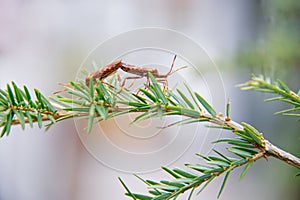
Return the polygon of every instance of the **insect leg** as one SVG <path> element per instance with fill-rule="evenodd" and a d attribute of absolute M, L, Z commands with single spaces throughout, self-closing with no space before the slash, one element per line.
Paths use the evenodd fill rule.
<path fill-rule="evenodd" d="M 134 80 L 139 79 L 144 77 L 140 76 L 136 76 L 134 77 L 125 77 L 122 82 L 121 87 L 124 87 L 125 85 L 126 80 L 132 79 L 136 79 Z"/>

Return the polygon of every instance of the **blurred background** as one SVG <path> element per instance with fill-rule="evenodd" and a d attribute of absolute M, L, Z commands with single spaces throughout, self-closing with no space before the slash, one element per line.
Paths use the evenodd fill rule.
<path fill-rule="evenodd" d="M 116 0 L 108 1 L 56 0 L 50 1 L 18 0 L 0 0 L 0 83 L 1 89 L 12 80 L 21 85 L 25 84 L 30 88 L 39 88 L 46 96 L 59 89 L 58 82 L 67 82 L 74 79 L 81 64 L 91 50 L 98 44 L 111 37 L 136 28 L 151 27 L 169 28 L 183 33 L 205 48 L 210 57 L 215 61 L 223 79 L 226 95 L 232 102 L 232 118 L 239 122 L 244 121 L 248 122 L 264 133 L 267 139 L 284 149 L 300 157 L 300 126 L 296 119 L 272 114 L 281 109 L 288 108 L 285 104 L 277 102 L 267 103 L 262 102 L 269 95 L 252 92 L 243 92 L 233 86 L 237 84 L 247 81 L 252 73 L 265 75 L 283 80 L 294 90 L 298 90 L 300 83 L 300 49 L 299 34 L 300 2 L 296 0 L 281 1 L 277 0 L 246 1 L 234 0 L 225 1 L 212 0 L 180 0 L 126 1 Z M 96 160 L 84 147 L 79 138 L 73 120 L 54 125 L 47 133 L 37 128 L 21 131 L 21 127 L 14 127 L 9 137 L 5 137 L 0 140 L 0 200 L 7 200 L 42 200 L 52 199 L 63 200 L 126 199 L 123 188 L 116 177 L 122 177 L 133 191 L 145 191 L 144 185 L 130 174 L 109 168 Z M 281 199 L 300 200 L 300 179 L 295 177 L 297 170 L 280 161 L 271 158 L 267 161 L 259 160 L 250 170 L 242 182 L 238 180 L 239 170 L 233 173 L 220 199 Z M 184 163 L 195 163 L 199 161 L 194 154 L 199 151 L 196 139 L 191 148 L 168 167 L 182 167 Z M 214 181 L 198 196 L 193 199 L 216 199 L 222 178 Z M 158 170 L 142 174 L 142 177 L 156 179 L 167 178 L 165 174 Z M 206 76 L 214 78 L 213 71 L 207 70 L 200 72 Z M 221 135 L 229 137 L 230 133 L 225 132 Z M 181 199 L 187 199 L 184 195 Z"/>

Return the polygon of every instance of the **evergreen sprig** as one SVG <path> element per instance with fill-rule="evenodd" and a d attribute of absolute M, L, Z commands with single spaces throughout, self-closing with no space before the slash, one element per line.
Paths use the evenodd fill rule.
<path fill-rule="evenodd" d="M 300 89 L 298 93 L 298 94 L 290 89 L 284 82 L 279 79 L 276 79 L 278 80 L 272 82 L 270 78 L 266 78 L 262 75 L 258 76 L 252 75 L 252 79 L 249 81 L 243 84 L 237 85 L 243 90 L 254 90 L 266 93 L 270 93 L 278 95 L 276 96 L 271 98 L 265 99 L 266 102 L 275 101 L 277 101 L 276 100 L 285 102 L 293 106 L 292 108 L 276 112 L 275 114 L 282 114 L 284 115 L 300 117 Z"/>
<path fill-rule="evenodd" d="M 251 144 L 243 138 L 239 137 L 236 138 L 220 139 L 214 143 L 226 143 L 232 145 L 226 149 L 231 153 L 235 155 L 235 158 L 229 157 L 214 149 L 213 150 L 216 155 L 204 156 L 197 154 L 200 157 L 205 160 L 206 164 L 186 164 L 187 169 L 181 169 L 179 168 L 171 169 L 163 167 L 162 169 L 172 177 L 172 180 L 162 180 L 158 182 L 151 180 L 145 180 L 136 175 L 141 180 L 148 186 L 148 195 L 132 193 L 126 185 L 127 195 L 133 199 L 139 200 L 174 199 L 186 191 L 190 190 L 189 199 L 195 191 L 198 194 L 203 191 L 206 186 L 215 178 L 224 175 L 224 178 L 217 196 L 219 198 L 224 188 L 230 174 L 235 168 L 245 166 L 240 176 L 241 180 L 255 161 L 263 157 L 265 152 L 257 150 L 257 147 Z M 120 180 L 125 187 L 124 180 L 120 179 Z"/>
<path fill-rule="evenodd" d="M 11 84 L 6 84 L 6 90 L 0 89 L 0 127 L 3 126 L 1 133 L 1 138 L 5 135 L 9 135 L 12 125 L 20 124 L 21 128 L 25 130 L 25 124 L 28 123 L 32 127 L 34 122 L 37 122 L 39 128 L 42 128 L 42 121 L 50 121 L 50 124 L 56 123 L 56 121 L 61 115 L 57 111 L 57 110 L 39 90 L 34 89 L 35 99 L 32 98 L 30 92 L 26 86 L 23 86 L 23 88 L 19 88 L 13 81 Z"/>
<path fill-rule="evenodd" d="M 108 90 L 107 87 L 98 80 L 97 81 L 97 85 L 94 85 L 94 81 L 90 81 L 89 87 L 83 81 L 75 82 L 70 82 L 70 84 L 65 86 L 66 92 L 73 96 L 69 97 L 58 95 L 55 97 L 50 98 L 56 102 L 63 111 L 70 112 L 76 117 L 87 118 L 88 120 L 87 132 L 90 132 L 94 123 L 95 118 L 99 118 L 99 120 L 104 120 L 108 118 L 113 117 L 109 113 L 109 109 L 115 108 L 115 99 L 117 95 L 113 89 Z"/>
<path fill-rule="evenodd" d="M 94 123 L 131 112 L 140 113 L 132 122 L 136 123 L 150 118 L 174 115 L 182 116 L 185 118 L 166 126 L 180 125 L 203 122 L 212 124 L 211 128 L 217 128 L 231 131 L 237 138 L 222 138 L 214 143 L 224 143 L 228 144 L 227 153 L 234 154 L 234 159 L 214 149 L 215 155 L 204 156 L 198 155 L 205 160 L 206 164 L 186 164 L 187 169 L 171 169 L 163 167 L 163 170 L 172 176 L 174 180 L 163 180 L 158 182 L 150 180 L 145 180 L 138 176 L 148 187 L 148 195 L 137 194 L 130 191 L 128 187 L 121 178 L 120 180 L 127 192 L 126 194 L 133 199 L 174 199 L 184 192 L 190 190 L 189 199 L 198 188 L 198 194 L 215 178 L 224 175 L 224 180 L 220 188 L 218 196 L 220 196 L 232 170 L 244 166 L 244 170 L 241 174 L 241 179 L 256 160 L 272 156 L 300 169 L 300 159 L 284 151 L 270 143 L 256 128 L 244 122 L 238 123 L 230 119 L 230 103 L 226 105 L 225 115 L 216 111 L 210 103 L 198 93 L 186 86 L 188 94 L 178 89 L 174 90 L 162 88 L 153 75 L 149 72 L 150 83 L 144 89 L 140 88 L 138 93 L 125 88 L 119 87 L 116 78 L 112 78 L 107 84 L 98 80 L 92 81 L 87 86 L 84 81 L 71 82 L 65 86 L 65 93 L 53 96 L 49 100 L 36 89 L 34 90 L 35 98 L 32 98 L 26 86 L 21 89 L 15 83 L 7 84 L 6 90 L 0 90 L 0 125 L 2 129 L 1 136 L 9 134 L 12 125 L 20 124 L 23 129 L 27 123 L 32 126 L 35 121 L 41 129 L 44 120 L 50 122 L 46 127 L 69 118 L 81 118 L 88 119 L 87 132 L 91 131 Z M 294 112 L 299 110 L 299 96 L 293 92 L 281 81 L 273 83 L 260 77 L 253 77 L 251 81 L 241 85 L 242 89 L 250 89 L 279 94 L 281 96 L 273 100 L 280 100 L 290 103 L 295 106 Z"/>

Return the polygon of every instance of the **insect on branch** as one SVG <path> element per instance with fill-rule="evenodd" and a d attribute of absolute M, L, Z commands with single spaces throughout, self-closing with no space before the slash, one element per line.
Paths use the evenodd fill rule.
<path fill-rule="evenodd" d="M 149 73 L 151 73 L 154 77 L 158 79 L 162 79 L 163 80 L 158 80 L 159 82 L 163 82 L 165 89 L 167 86 L 167 77 L 173 73 L 172 71 L 174 66 L 175 61 L 177 56 L 175 55 L 172 62 L 169 72 L 165 74 L 160 74 L 156 68 L 153 68 L 141 67 L 129 64 L 123 63 L 122 64 L 121 69 L 125 72 L 136 75 L 138 76 L 132 77 L 128 77 L 124 78 L 123 82 L 122 82 L 121 86 L 123 86 L 125 85 L 125 81 L 129 79 L 137 79 L 145 77 L 147 78 L 147 83 L 149 84 L 150 82 L 149 77 Z M 177 69 L 175 72 L 178 71 Z"/>
<path fill-rule="evenodd" d="M 87 86 L 88 84 L 89 86 L 90 79 L 93 79 L 95 83 L 96 79 L 99 79 L 101 81 L 102 81 L 109 76 L 113 74 L 121 67 L 123 63 L 122 64 L 121 60 L 120 60 L 113 62 L 105 67 L 93 73 L 87 77 L 85 81 Z"/>
<path fill-rule="evenodd" d="M 149 73 L 153 73 L 152 74 L 155 78 L 162 79 L 158 81 L 163 83 L 165 88 L 167 87 L 167 77 L 181 69 L 185 68 L 186 66 L 173 71 L 175 61 L 177 56 L 175 55 L 173 59 L 172 64 L 169 71 L 165 74 L 160 74 L 159 71 L 155 68 L 141 67 L 134 65 L 125 63 L 120 60 L 116 61 L 93 73 L 87 77 L 85 81 L 87 86 L 92 78 L 94 81 L 97 79 L 103 82 L 103 80 L 116 72 L 121 68 L 121 70 L 125 72 L 131 74 L 136 75 L 138 76 L 129 77 L 125 77 L 120 85 L 122 87 L 124 87 L 126 80 L 131 79 L 137 79 L 145 77 L 147 78 L 147 83 L 149 84 L 150 82 L 149 77 Z M 120 83 L 121 81 L 119 77 Z"/>

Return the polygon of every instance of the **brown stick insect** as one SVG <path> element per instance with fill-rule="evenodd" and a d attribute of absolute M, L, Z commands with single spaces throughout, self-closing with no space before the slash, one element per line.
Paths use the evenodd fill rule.
<path fill-rule="evenodd" d="M 152 74 L 156 79 L 157 77 L 157 81 L 162 83 L 165 89 L 167 88 L 168 84 L 167 78 L 172 74 L 184 68 L 186 68 L 186 66 L 180 68 L 174 71 L 173 70 L 175 61 L 177 56 L 175 55 L 173 59 L 171 67 L 169 71 L 165 74 L 160 74 L 157 69 L 153 68 L 144 67 L 140 67 L 135 65 L 125 63 L 120 60 L 113 62 L 88 76 L 85 80 L 86 85 L 90 85 L 90 80 L 92 79 L 95 81 L 97 79 L 101 81 L 103 83 L 112 86 L 108 83 L 104 82 L 104 79 L 118 71 L 120 68 L 125 72 L 131 74 L 137 75 L 138 76 L 126 77 L 125 77 L 121 84 L 121 79 L 119 75 L 118 76 L 118 80 L 120 83 L 120 87 L 123 88 L 127 79 L 139 79 L 145 77 L 147 78 L 147 84 L 151 83 L 150 82 L 149 77 L 149 73 L 153 73 Z M 128 87 L 131 87 L 133 83 L 130 83 L 132 84 Z"/>
<path fill-rule="evenodd" d="M 92 78 L 95 82 L 95 80 L 98 79 L 102 81 L 109 76 L 113 74 L 120 68 L 125 72 L 128 73 L 133 74 L 138 76 L 130 77 L 125 77 L 121 84 L 122 88 L 125 84 L 126 80 L 131 79 L 137 79 L 145 77 L 147 78 L 147 82 L 149 83 L 149 78 L 148 76 L 149 72 L 153 74 L 154 77 L 158 79 L 163 79 L 158 81 L 163 82 L 165 87 L 167 83 L 167 77 L 173 73 L 183 68 L 180 68 L 172 72 L 176 58 L 178 56 L 175 55 L 170 69 L 168 73 L 164 74 L 160 74 L 157 69 L 153 68 L 141 67 L 130 64 L 125 63 L 120 60 L 116 61 L 97 71 L 88 76 L 85 81 L 87 86 Z"/>
<path fill-rule="evenodd" d="M 91 79 L 95 80 L 94 81 L 94 83 L 96 79 L 100 79 L 98 80 L 102 81 L 109 76 L 113 74 L 121 67 L 123 63 L 122 64 L 121 60 L 118 60 L 97 71 L 88 76 L 85 80 L 86 85 L 89 85 Z"/>
<path fill-rule="evenodd" d="M 156 78 L 161 80 L 158 80 L 158 81 L 163 83 L 165 89 L 167 86 L 167 77 L 179 70 L 186 67 L 186 66 L 180 68 L 172 72 L 176 58 L 177 56 L 175 55 L 172 62 L 170 70 L 165 74 L 160 74 L 157 69 L 153 68 L 151 68 L 141 67 L 129 64 L 123 63 L 122 62 L 121 68 L 123 71 L 131 74 L 138 75 L 133 77 L 128 77 L 124 78 L 122 84 L 121 83 L 122 88 L 125 84 L 125 81 L 129 79 L 137 79 L 145 77 L 147 78 L 147 82 L 149 85 L 149 73 L 153 73 L 151 74 Z"/>
<path fill-rule="evenodd" d="M 138 76 L 130 77 L 125 77 L 120 85 L 122 86 L 120 87 L 124 87 L 126 80 L 131 79 L 137 79 L 145 77 L 147 78 L 147 82 L 149 85 L 149 75 L 148 77 L 149 72 L 153 74 L 154 77 L 162 80 L 158 80 L 158 81 L 163 83 L 165 88 L 167 87 L 167 77 L 172 74 L 181 69 L 187 67 L 182 67 L 172 72 L 176 58 L 177 56 L 175 55 L 170 69 L 168 73 L 164 74 L 160 74 L 157 69 L 153 68 L 141 67 L 130 64 L 125 63 L 120 60 L 113 62 L 112 63 L 89 75 L 85 80 L 86 85 L 89 85 L 92 78 L 95 84 L 96 79 L 97 79 L 106 84 L 111 85 L 108 83 L 103 82 L 103 80 L 118 71 L 120 67 L 124 72 L 136 75 Z M 62 90 L 55 93 L 61 92 L 66 90 Z M 118 76 L 119 81 L 121 81 L 120 77 Z"/>

